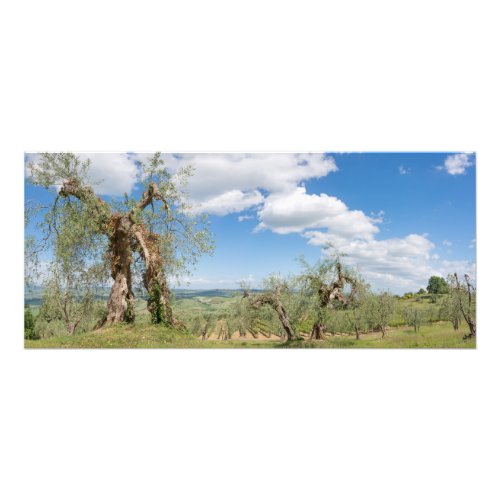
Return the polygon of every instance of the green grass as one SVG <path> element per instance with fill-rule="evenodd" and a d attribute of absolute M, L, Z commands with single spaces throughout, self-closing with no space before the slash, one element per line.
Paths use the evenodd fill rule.
<path fill-rule="evenodd" d="M 162 326 L 150 325 L 119 325 L 98 331 L 78 335 L 54 337 L 35 341 L 25 340 L 25 348 L 147 348 L 210 348 L 253 347 L 271 347 L 268 342 L 260 342 L 230 341 L 225 342 L 217 341 L 203 341 L 193 337 L 186 333 Z"/>
<path fill-rule="evenodd" d="M 362 335 L 359 341 L 350 336 L 346 337 L 342 336 L 335 337 L 331 337 L 324 342 L 328 347 L 381 348 L 476 348 L 476 343 L 474 339 L 463 340 L 463 336 L 468 333 L 468 329 L 462 325 L 459 332 L 455 332 L 449 322 L 438 322 L 430 325 L 426 325 L 421 327 L 418 333 L 414 333 L 413 328 L 405 327 L 394 328 L 388 331 L 385 338 L 381 338 L 381 333 L 373 333 Z"/>
<path fill-rule="evenodd" d="M 48 339 L 29 341 L 25 341 L 25 348 L 475 348 L 475 339 L 462 340 L 463 335 L 467 332 L 463 325 L 458 333 L 454 332 L 450 324 L 446 322 L 441 322 L 423 326 L 416 335 L 411 328 L 404 327 L 392 329 L 388 331 L 386 338 L 382 339 L 379 332 L 362 335 L 358 342 L 353 335 L 334 335 L 323 341 L 295 341 L 285 345 L 277 340 L 266 340 L 236 339 L 225 341 L 208 340 L 203 341 L 193 337 L 186 333 L 169 328 L 149 324 L 127 325 L 120 325 L 99 331 L 71 336 L 52 337 Z"/>

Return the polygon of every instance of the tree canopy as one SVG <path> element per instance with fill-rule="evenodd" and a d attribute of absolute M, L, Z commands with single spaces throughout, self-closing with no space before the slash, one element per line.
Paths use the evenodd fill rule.
<path fill-rule="evenodd" d="M 299 259 L 304 271 L 298 278 L 298 282 L 305 294 L 312 298 L 315 315 L 315 320 L 311 334 L 311 339 L 321 340 L 325 338 L 326 324 L 326 317 L 328 310 L 345 307 L 354 301 L 359 290 L 362 284 L 359 277 L 352 269 L 348 269 L 342 262 L 340 256 L 336 255 L 331 255 L 319 260 L 316 264 L 311 265 L 303 258 Z"/>
<path fill-rule="evenodd" d="M 428 293 L 435 294 L 444 294 L 448 293 L 448 285 L 445 279 L 441 277 L 437 276 L 431 276 L 428 282 L 427 289 Z"/>

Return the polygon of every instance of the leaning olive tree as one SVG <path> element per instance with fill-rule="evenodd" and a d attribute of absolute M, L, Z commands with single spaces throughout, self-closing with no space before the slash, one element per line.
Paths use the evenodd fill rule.
<path fill-rule="evenodd" d="M 283 341 L 288 342 L 300 338 L 296 333 L 294 328 L 287 304 L 292 297 L 292 292 L 289 280 L 278 275 L 272 275 L 263 280 L 262 286 L 263 291 L 255 294 L 251 293 L 249 289 L 243 285 L 243 298 L 248 300 L 249 306 L 254 309 L 258 309 L 264 307 L 270 307 L 277 314 L 281 327 Z"/>
<path fill-rule="evenodd" d="M 176 324 L 172 311 L 167 277 L 179 276 L 204 253 L 212 252 L 212 239 L 208 229 L 206 215 L 194 215 L 188 202 L 186 187 L 192 172 L 190 167 L 178 169 L 174 174 L 166 167 L 160 153 L 155 153 L 146 164 L 138 162 L 137 182 L 143 193 L 137 198 L 124 195 L 123 199 L 107 201 L 96 195 L 89 174 L 90 160 L 82 161 L 77 155 L 70 153 L 41 153 L 36 161 L 28 164 L 29 182 L 53 192 L 54 200 L 50 206 L 42 207 L 43 218 L 39 226 L 38 246 L 32 244 L 35 248 L 34 255 L 50 246 L 66 246 L 69 250 L 80 237 L 94 238 L 100 246 L 112 283 L 105 315 L 98 326 L 110 325 L 122 322 L 133 322 L 135 317 L 135 299 L 133 290 L 134 264 L 138 266 L 147 295 L 148 307 L 153 323 Z M 78 218 L 73 218 L 69 224 L 64 212 L 72 210 L 78 213 Z M 67 239 L 68 234 L 77 236 Z"/>
<path fill-rule="evenodd" d="M 62 203 L 58 208 L 58 212 L 54 224 L 55 237 L 53 247 L 53 260 L 46 268 L 44 272 L 43 288 L 44 290 L 38 322 L 53 326 L 53 322 L 62 322 L 68 335 L 73 335 L 77 329 L 86 324 L 85 328 L 90 328 L 94 325 L 87 324 L 94 319 L 100 308 L 96 300 L 96 295 L 102 291 L 108 278 L 106 265 L 102 257 L 102 240 L 98 234 L 90 231 L 88 226 L 82 227 L 80 222 L 85 219 L 85 207 L 81 204 Z M 38 324 L 39 329 L 45 325 Z"/>

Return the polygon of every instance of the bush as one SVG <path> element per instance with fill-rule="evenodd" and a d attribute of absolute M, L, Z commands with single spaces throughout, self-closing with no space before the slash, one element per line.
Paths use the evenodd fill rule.
<path fill-rule="evenodd" d="M 41 338 L 35 332 L 35 319 L 28 304 L 24 310 L 24 338 L 28 340 L 37 340 Z"/>
<path fill-rule="evenodd" d="M 66 326 L 64 322 L 60 320 L 47 321 L 40 316 L 35 323 L 34 334 L 37 339 L 47 339 L 54 336 L 58 337 L 65 336 L 68 334 Z"/>

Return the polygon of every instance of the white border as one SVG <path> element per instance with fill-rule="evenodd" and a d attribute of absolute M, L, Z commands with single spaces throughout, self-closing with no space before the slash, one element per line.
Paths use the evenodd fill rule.
<path fill-rule="evenodd" d="M 494 3 L 441 1 L 399 2 L 227 2 L 63 2 L 52 0 L 45 2 L 21 1 L 2 7 L 0 41 L 5 49 L 1 96 L 2 176 L 2 325 L 0 353 L 2 497 L 10 499 L 235 499 L 440 499 L 498 498 L 500 492 L 496 474 L 499 443 L 497 298 L 498 294 L 497 238 L 499 74 L 495 47 L 500 46 Z M 475 351 L 105 351 L 24 351 L 22 345 L 22 159 L 24 150 L 64 150 L 90 151 L 156 150 L 181 151 L 477 151 L 478 179 L 479 348 Z"/>

